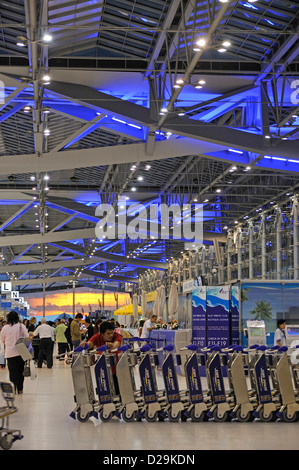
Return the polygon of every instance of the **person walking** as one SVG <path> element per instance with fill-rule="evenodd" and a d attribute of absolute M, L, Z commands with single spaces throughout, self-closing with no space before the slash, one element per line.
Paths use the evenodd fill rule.
<path fill-rule="evenodd" d="M 81 334 L 80 323 L 83 317 L 84 316 L 80 313 L 77 313 L 74 319 L 72 320 L 70 328 L 72 344 L 74 349 L 80 344 L 81 340 Z"/>
<path fill-rule="evenodd" d="M 56 342 L 58 346 L 58 352 L 59 360 L 63 361 L 64 359 L 64 355 L 66 354 L 67 350 L 68 342 L 66 337 L 65 334 L 67 327 L 65 324 L 65 320 L 61 319 L 60 323 L 58 324 L 54 330 L 56 334 Z"/>
<path fill-rule="evenodd" d="M 46 356 L 47 368 L 51 369 L 53 365 L 53 351 L 52 340 L 53 330 L 51 326 L 47 324 L 46 320 L 47 319 L 43 317 L 40 324 L 33 333 L 34 337 L 35 336 L 39 335 L 40 341 L 39 345 L 38 360 L 38 368 L 42 368 L 44 352 Z"/>
<path fill-rule="evenodd" d="M 28 332 L 26 327 L 19 320 L 19 314 L 15 311 L 10 311 L 7 316 L 7 324 L 2 328 L 0 336 L 0 340 L 4 343 L 5 349 L 5 357 L 7 361 L 7 365 L 8 367 L 10 380 L 14 386 L 15 393 L 21 394 L 23 393 L 24 377 L 23 373 L 24 371 L 24 366 L 25 362 L 17 350 L 15 346 L 18 339 L 23 338 L 28 338 Z"/>

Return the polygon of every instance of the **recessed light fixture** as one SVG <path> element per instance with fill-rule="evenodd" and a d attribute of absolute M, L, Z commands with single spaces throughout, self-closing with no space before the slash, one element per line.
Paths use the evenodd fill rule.
<path fill-rule="evenodd" d="M 53 38 L 52 37 L 49 33 L 45 33 L 43 37 L 43 41 L 46 42 L 51 42 Z"/>
<path fill-rule="evenodd" d="M 195 43 L 200 47 L 204 47 L 206 44 L 206 39 L 202 38 L 201 38 Z"/>

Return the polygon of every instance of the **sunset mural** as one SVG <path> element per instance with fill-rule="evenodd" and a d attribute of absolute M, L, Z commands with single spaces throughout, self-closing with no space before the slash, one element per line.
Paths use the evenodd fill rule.
<path fill-rule="evenodd" d="M 46 292 L 45 303 L 46 316 L 47 320 L 52 320 L 64 313 L 71 315 L 73 314 L 73 290 L 71 289 L 59 291 Z M 88 314 L 90 310 L 90 305 L 93 312 L 100 309 L 99 304 L 99 300 L 102 304 L 102 289 L 97 290 L 85 288 L 78 288 L 75 292 L 75 312 Z M 43 293 L 36 293 L 24 296 L 25 301 L 29 302 L 30 308 L 29 316 L 34 316 L 38 317 L 43 315 Z M 112 314 L 117 307 L 114 292 L 105 292 L 104 297 L 104 310 L 110 310 Z M 126 293 L 118 293 L 118 308 L 131 302 L 130 299 L 130 295 Z"/>

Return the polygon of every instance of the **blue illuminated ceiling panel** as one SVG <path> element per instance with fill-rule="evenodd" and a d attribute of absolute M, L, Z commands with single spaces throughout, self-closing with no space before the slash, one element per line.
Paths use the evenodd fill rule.
<path fill-rule="evenodd" d="M 156 203 L 180 204 L 199 203 L 203 205 L 204 242 L 225 241 L 225 227 L 241 221 L 292 196 L 298 188 L 298 159 L 299 94 L 294 83 L 298 76 L 298 3 L 275 0 L 225 2 L 140 0 L 48 1 L 48 11 L 36 8 L 38 27 L 25 29 L 26 19 L 30 18 L 30 2 L 0 0 L 2 35 L 0 39 L 0 73 L 18 73 L 8 78 L 4 88 L 7 102 L 0 105 L 0 187 L 0 225 L 2 236 L 0 276 L 4 278 L 15 273 L 24 289 L 30 289 L 32 279 L 40 286 L 40 266 L 46 266 L 44 275 L 51 276 L 47 285 L 66 286 L 74 277 L 84 286 L 97 286 L 101 283 L 123 286 L 129 279 L 135 283 L 139 275 L 154 262 L 160 268 L 167 258 L 179 256 L 184 252 L 184 240 L 136 239 L 116 240 L 95 236 L 96 208 L 100 202 L 114 203 L 120 195 L 124 197 L 126 207 L 133 203 L 143 204 L 147 208 Z M 32 28 L 41 34 L 48 30 L 53 40 L 46 46 L 39 41 L 18 46 L 19 37 L 32 33 Z M 33 88 L 32 75 L 35 43 L 40 60 L 36 72 L 39 81 Z M 210 27 L 215 27 L 205 48 L 200 53 L 197 41 L 207 35 Z M 38 163 L 51 160 L 48 171 L 37 171 Z M 50 85 L 41 86 L 45 70 L 50 74 Z M 20 171 L 24 157 L 31 169 Z M 6 157 L 13 157 L 8 167 Z M 222 17 L 215 26 L 217 14 Z M 38 128 L 39 111 L 42 122 Z"/>

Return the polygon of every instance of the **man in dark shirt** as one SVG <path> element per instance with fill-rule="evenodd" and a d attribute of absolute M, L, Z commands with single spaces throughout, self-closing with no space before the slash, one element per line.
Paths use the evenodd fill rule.
<path fill-rule="evenodd" d="M 110 351 L 117 349 L 121 346 L 122 342 L 122 336 L 114 330 L 114 326 L 109 321 L 101 322 L 100 329 L 100 333 L 97 333 L 90 338 L 87 342 L 85 340 L 79 344 L 84 347 L 86 343 L 90 347 L 87 349 L 92 349 L 97 348 L 101 346 L 106 345 Z M 116 366 L 112 366 L 111 369 L 114 382 L 116 396 L 119 394 L 119 390 L 118 383 L 116 375 Z"/>

